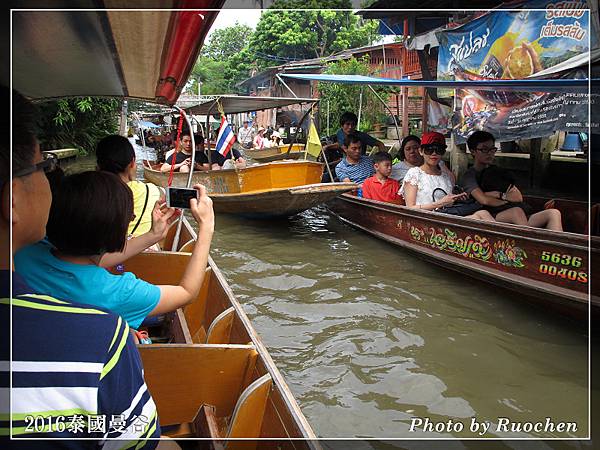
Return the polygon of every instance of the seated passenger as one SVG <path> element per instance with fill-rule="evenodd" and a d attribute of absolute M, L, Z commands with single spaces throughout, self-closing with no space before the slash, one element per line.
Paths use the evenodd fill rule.
<path fill-rule="evenodd" d="M 407 135 L 402 141 L 400 149 L 395 160 L 393 161 L 392 170 L 390 177 L 402 183 L 404 177 L 410 168 L 421 166 L 423 163 L 423 158 L 419 152 L 421 145 L 421 139 L 414 135 Z M 439 133 L 431 132 L 423 133 L 423 139 L 425 144 L 434 142 L 439 139 Z M 440 159 L 439 166 L 451 176 L 451 171 L 448 169 L 443 160 Z"/>
<path fill-rule="evenodd" d="M 205 275 L 209 249 L 214 227 L 214 217 L 211 199 L 207 196 L 205 186 L 195 185 L 200 197 L 190 201 L 191 213 L 199 225 L 198 236 L 191 257 L 179 284 L 156 286 L 137 278 L 131 272 L 116 276 L 98 266 L 103 255 L 108 252 L 122 252 L 127 243 L 126 238 L 128 226 L 133 214 L 133 199 L 131 191 L 117 176 L 106 172 L 86 172 L 66 177 L 58 189 L 51 208 L 47 229 L 48 239 L 21 249 L 15 257 L 16 268 L 30 286 L 40 292 L 51 292 L 60 299 L 82 302 L 106 308 L 123 317 L 136 330 L 145 318 L 176 310 L 196 298 Z"/>
<path fill-rule="evenodd" d="M 265 128 L 261 126 L 261 127 L 258 128 L 257 133 L 253 140 L 253 149 L 256 150 L 260 150 L 264 148 L 266 139 L 264 138 Z"/>
<path fill-rule="evenodd" d="M 135 220 L 129 223 L 128 234 L 135 237 L 143 235 L 152 230 L 152 213 L 154 208 L 163 195 L 165 190 L 152 183 L 145 183 L 136 179 L 136 172 L 137 168 L 134 148 L 127 139 L 119 135 L 112 135 L 104 138 L 97 143 L 96 152 L 98 169 L 116 174 L 123 182 L 127 184 L 133 193 L 134 210 Z M 148 244 L 148 247 L 164 237 L 157 236 L 157 240 Z"/>
<path fill-rule="evenodd" d="M 398 194 L 400 187 L 399 182 L 389 177 L 392 171 L 391 156 L 388 152 L 378 152 L 372 157 L 376 174 L 365 180 L 362 186 L 362 194 L 364 198 L 393 203 L 400 203 L 401 198 Z"/>
<path fill-rule="evenodd" d="M 180 138 L 180 146 L 179 151 L 176 152 L 175 161 L 173 165 L 173 152 L 168 152 L 165 161 L 160 168 L 161 172 L 170 172 L 172 165 L 175 171 L 184 172 L 189 172 L 191 165 L 191 158 L 192 152 L 191 147 L 192 143 L 190 133 L 185 131 Z M 206 171 L 209 170 L 208 159 L 204 153 L 200 152 L 195 152 L 195 163 L 194 170 L 202 170 Z"/>
<path fill-rule="evenodd" d="M 407 135 L 402 141 L 397 157 L 393 164 L 390 178 L 396 180 L 401 184 L 404 177 L 410 168 L 419 166 L 423 164 L 423 158 L 419 152 L 421 144 L 420 138 L 414 135 Z"/>
<path fill-rule="evenodd" d="M 370 157 L 366 156 L 361 153 L 362 144 L 361 137 L 355 134 L 351 134 L 346 137 L 344 149 L 346 156 L 339 162 L 335 168 L 335 172 L 337 177 L 340 181 L 361 184 L 374 173 L 374 169 L 373 162 Z"/>
<path fill-rule="evenodd" d="M 469 208 L 450 208 L 458 202 L 465 201 L 469 198 L 468 193 L 452 194 L 455 181 L 453 174 L 443 170 L 439 164 L 442 156 L 446 151 L 445 137 L 438 132 L 430 138 L 432 143 L 422 144 L 419 151 L 424 160 L 422 166 L 410 168 L 404 178 L 400 193 L 404 198 L 407 207 L 440 212 L 484 220 L 493 220 L 492 216 L 486 211 L 481 209 L 481 205 L 474 204 L 471 208 L 479 210 L 466 212 Z"/>
<path fill-rule="evenodd" d="M 154 449 L 159 442 L 160 428 L 155 405 L 145 383 L 142 362 L 126 323 L 120 317 L 103 309 L 73 302 L 68 297 L 58 301 L 56 291 L 35 289 L 27 284 L 18 271 L 11 272 L 13 254 L 44 237 L 52 196 L 44 171 L 51 169 L 51 161 L 43 159 L 35 134 L 35 109 L 19 94 L 13 91 L 12 112 L 12 179 L 9 172 L 11 157 L 8 144 L 0 147 L 0 189 L 3 193 L 0 220 L 1 257 L 0 308 L 0 387 L 4 393 L 0 405 L 5 435 L 11 430 L 14 438 L 38 438 L 39 446 L 30 441 L 23 441 L 21 448 L 66 448 L 67 438 L 72 448 L 101 447 L 97 442 L 80 439 L 119 438 L 138 443 L 145 449 Z M 43 417 L 51 423 L 77 423 L 78 417 L 85 420 L 84 426 L 52 431 L 45 427 L 42 432 L 28 432 L 24 418 L 28 415 Z M 122 416 L 121 428 L 106 428 L 107 433 L 97 434 L 88 429 L 87 417 L 105 417 L 107 425 L 112 418 Z M 10 388 L 13 418 L 10 423 L 8 393 Z M 7 448 L 19 447 L 16 442 L 6 440 Z M 8 103 L 8 88 L 2 88 L 2 95 Z M 149 419 L 144 423 L 135 419 L 142 414 Z M 12 292 L 8 289 L 12 277 Z M 10 248 L 9 235 L 13 240 Z"/>
<path fill-rule="evenodd" d="M 483 131 L 476 131 L 470 135 L 467 141 L 467 145 L 474 158 L 474 166 L 467 170 L 461 179 L 461 184 L 467 192 L 488 210 L 497 221 L 502 222 L 544 228 L 555 231 L 563 230 L 560 210 L 554 209 L 549 209 L 530 215 L 530 207 L 523 202 L 523 197 L 520 191 L 514 184 L 514 178 L 508 170 L 492 165 L 497 150 L 494 136 L 490 133 Z"/>
<path fill-rule="evenodd" d="M 246 168 L 246 162 L 239 150 L 232 148 L 228 154 L 224 156 L 215 150 L 211 150 L 211 169 L 214 170 L 237 168 Z M 233 155 L 233 161 L 231 155 Z"/>
<path fill-rule="evenodd" d="M 356 130 L 358 118 L 353 112 L 344 112 L 340 118 L 340 129 L 336 132 L 337 139 L 335 143 L 326 145 L 323 149 L 324 151 L 336 147 L 344 150 L 346 138 L 351 134 L 358 135 L 361 140 L 361 154 L 365 155 L 367 152 L 367 146 L 378 147 L 379 151 L 387 151 L 384 143 L 363 132 Z"/>

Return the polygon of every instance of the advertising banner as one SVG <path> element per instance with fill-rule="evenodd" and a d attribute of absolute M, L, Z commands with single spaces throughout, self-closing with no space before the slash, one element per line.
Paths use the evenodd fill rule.
<path fill-rule="evenodd" d="M 549 1 L 536 1 L 526 3 L 529 9 L 492 12 L 458 28 L 440 32 L 437 36 L 440 44 L 438 62 L 438 79 L 455 80 L 471 80 L 484 78 L 505 79 L 523 79 L 531 77 L 553 78 L 559 76 L 571 78 L 587 78 L 586 72 L 574 69 L 588 64 L 592 37 L 590 31 L 590 15 L 586 1 L 553 2 Z M 476 129 L 485 129 L 495 134 L 500 141 L 548 136 L 558 130 L 571 131 L 588 131 L 588 94 L 569 94 L 502 92 L 470 90 L 457 90 L 452 125 L 458 142 L 464 142 L 467 136 Z"/>

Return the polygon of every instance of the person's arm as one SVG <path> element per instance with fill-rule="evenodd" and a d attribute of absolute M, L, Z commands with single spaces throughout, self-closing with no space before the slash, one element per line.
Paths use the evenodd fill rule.
<path fill-rule="evenodd" d="M 166 208 L 163 212 L 164 200 L 162 196 L 155 204 L 152 213 L 152 225 L 150 230 L 141 236 L 135 237 L 127 241 L 125 248 L 122 252 L 106 253 L 100 258 L 99 266 L 105 268 L 112 267 L 125 261 L 165 238 L 171 225 L 180 213 L 174 208 Z"/>
<path fill-rule="evenodd" d="M 159 285 L 160 297 L 159 302 L 149 315 L 153 316 L 176 310 L 194 300 L 197 296 L 203 282 L 207 265 L 210 246 L 214 230 L 214 213 L 211 199 L 207 195 L 205 186 L 197 184 L 193 187 L 199 191 L 199 199 L 190 199 L 190 209 L 192 214 L 199 226 L 197 239 L 189 261 L 178 286 L 168 285 Z"/>
<path fill-rule="evenodd" d="M 492 207 L 505 205 L 508 202 L 498 198 L 497 193 L 494 197 L 493 192 L 488 194 L 483 192 L 481 188 L 477 187 L 470 192 L 470 195 L 481 204 L 485 206 L 492 206 Z"/>
<path fill-rule="evenodd" d="M 189 164 L 188 158 L 182 162 L 173 165 L 173 170 L 178 170 L 183 166 Z M 171 169 L 172 165 L 168 163 L 164 162 L 160 169 L 161 172 L 167 172 L 171 171 Z"/>

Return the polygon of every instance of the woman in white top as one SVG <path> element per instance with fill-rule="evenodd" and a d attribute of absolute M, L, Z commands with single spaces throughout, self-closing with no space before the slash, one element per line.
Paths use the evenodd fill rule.
<path fill-rule="evenodd" d="M 439 133 L 424 133 L 423 142 L 419 151 L 424 161 L 421 166 L 409 169 L 405 176 L 399 193 L 404 197 L 405 202 L 407 207 L 434 211 L 440 208 L 452 206 L 456 201 L 465 200 L 469 197 L 467 193 L 452 194 L 455 182 L 454 175 L 450 172 L 442 169 L 439 164 L 442 156 L 446 152 L 445 138 Z M 488 211 L 481 209 L 466 217 L 492 221 L 494 220 Z"/>

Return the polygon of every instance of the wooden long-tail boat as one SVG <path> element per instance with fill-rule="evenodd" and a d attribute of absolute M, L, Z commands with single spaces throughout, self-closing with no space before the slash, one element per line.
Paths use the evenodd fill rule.
<path fill-rule="evenodd" d="M 270 438 L 278 441 L 260 442 L 260 448 L 315 448 L 309 441 L 281 441 L 288 438 L 313 439 L 314 434 L 265 348 L 214 262 L 210 260 L 203 286 L 196 300 L 172 315 L 159 333 L 166 336 L 166 342 L 140 346 L 146 380 L 157 406 L 163 434 L 174 436 L 202 436 L 214 438 Z M 180 9 L 180 2 L 165 0 L 158 9 L 143 11 L 93 10 L 15 11 L 13 15 L 13 86 L 26 96 L 39 101 L 50 99 L 81 96 L 131 97 L 168 105 L 173 105 L 187 80 L 204 38 L 224 0 L 193 0 L 186 3 L 187 8 L 208 8 L 204 10 Z M 183 221 L 179 238 L 174 240 L 175 227 L 162 248 L 171 248 L 173 240 L 179 242 L 176 252 L 163 251 L 141 254 L 125 262 L 123 267 L 154 283 L 178 283 L 189 258 L 195 234 L 187 222 Z M 244 448 L 257 448 L 257 443 L 243 442 Z M 238 443 L 230 440 L 226 447 L 235 448 Z"/>
<path fill-rule="evenodd" d="M 212 199 L 215 211 L 242 215 L 246 217 L 262 218 L 293 215 L 329 200 L 343 193 L 356 189 L 355 183 L 320 183 L 324 164 L 310 161 L 281 161 L 252 166 L 242 169 L 232 169 L 204 172 L 194 172 L 192 176 L 193 183 L 200 183 L 205 185 Z M 144 175 L 147 180 L 161 186 L 168 186 L 169 173 L 160 172 L 158 164 L 144 164 Z M 186 186 L 188 174 L 176 172 L 173 175 L 172 186 Z"/>
<path fill-rule="evenodd" d="M 144 364 L 146 382 L 156 403 L 163 434 L 173 437 L 209 437 L 225 439 L 229 437 L 284 439 L 297 438 L 314 439 L 315 435 L 257 333 L 215 263 L 210 258 L 199 296 L 193 302 L 171 314 L 161 325 L 149 329 L 150 337 L 157 343 L 137 345 Z M 123 268 L 150 282 L 157 284 L 177 284 L 189 260 L 197 236 L 185 218 L 176 251 L 145 252 L 125 262 Z M 242 407 L 248 396 L 247 389 L 259 380 L 269 385 L 268 389 L 253 393 L 255 402 L 252 415 L 235 416 L 234 411 Z M 278 441 L 276 448 L 313 448 L 310 443 Z M 174 225 L 163 244 L 162 248 L 172 248 L 176 228 Z M 200 425 L 208 418 L 217 427 L 210 431 Z"/>
<path fill-rule="evenodd" d="M 593 315 L 600 313 L 600 284 L 592 284 L 590 296 L 590 267 L 600 265 L 600 240 L 597 227 L 600 211 L 600 204 L 592 207 L 592 237 L 588 235 L 588 203 L 565 200 L 554 200 L 553 206 L 561 211 L 565 232 L 557 232 L 496 222 L 487 222 L 417 209 L 361 198 L 349 192 L 328 203 L 329 209 L 343 221 L 357 228 L 438 265 L 519 293 L 523 299 L 536 301 L 545 307 L 580 320 L 587 320 L 589 307 Z M 525 199 L 536 210 L 541 210 L 548 199 L 529 197 Z"/>
<path fill-rule="evenodd" d="M 295 160 L 301 158 L 304 154 L 305 144 L 295 143 L 290 148 L 289 144 L 269 148 L 261 150 L 245 150 L 244 155 L 260 163 L 264 163 L 288 159 Z"/>

